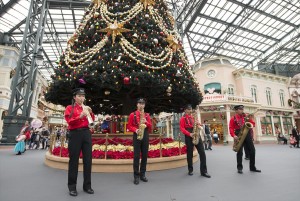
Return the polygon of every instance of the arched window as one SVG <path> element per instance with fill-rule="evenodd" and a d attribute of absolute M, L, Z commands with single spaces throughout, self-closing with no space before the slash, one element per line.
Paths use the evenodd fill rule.
<path fill-rule="evenodd" d="M 251 95 L 255 103 L 257 103 L 257 86 L 253 85 L 251 87 Z"/>
<path fill-rule="evenodd" d="M 271 105 L 270 106 L 272 105 L 271 94 L 271 88 L 266 88 L 266 95 L 267 101 L 267 105 Z"/>

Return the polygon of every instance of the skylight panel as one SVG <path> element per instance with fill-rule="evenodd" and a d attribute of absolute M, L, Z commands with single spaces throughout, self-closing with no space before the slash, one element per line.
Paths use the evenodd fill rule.
<path fill-rule="evenodd" d="M 220 9 L 215 7 L 216 6 L 212 6 L 210 5 L 209 7 L 209 4 L 205 4 L 208 6 L 206 10 L 204 10 L 204 14 L 209 16 L 213 16 L 212 17 L 216 15 Z"/>
<path fill-rule="evenodd" d="M 295 24 L 299 23 L 300 19 L 300 14 L 298 11 L 298 14 L 296 13 L 295 12 L 293 16 L 290 20 L 290 22 L 294 24 Z"/>

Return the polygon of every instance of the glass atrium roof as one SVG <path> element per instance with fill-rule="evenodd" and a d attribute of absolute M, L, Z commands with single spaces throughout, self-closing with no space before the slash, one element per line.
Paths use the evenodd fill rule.
<path fill-rule="evenodd" d="M 191 65 L 202 59 L 218 56 L 223 56 L 231 59 L 231 63 L 238 68 L 247 68 L 256 69 L 258 65 L 275 64 L 279 64 L 300 65 L 300 0 L 168 0 L 166 1 L 176 20 L 178 30 L 183 39 L 184 47 Z M 44 57 L 49 65 L 40 68 L 41 73 L 49 80 L 59 56 L 66 47 L 66 41 L 71 36 L 78 25 L 84 13 L 84 8 L 88 6 L 89 0 L 84 1 L 66 0 L 47 0 L 48 9 L 46 27 L 43 41 Z M 23 38 L 23 33 L 30 3 L 30 0 L 0 0 L 0 31 L 11 38 L 9 44 L 19 47 Z"/>

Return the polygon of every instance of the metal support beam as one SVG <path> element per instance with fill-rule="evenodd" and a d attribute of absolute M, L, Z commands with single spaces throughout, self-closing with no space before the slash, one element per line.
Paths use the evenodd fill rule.
<path fill-rule="evenodd" d="M 198 52 L 206 54 L 207 53 L 215 56 L 226 57 L 232 60 L 241 61 L 239 62 L 249 63 L 249 61 L 241 59 L 234 57 L 229 56 L 216 53 L 212 54 L 214 53 L 211 51 L 206 51 L 194 48 L 192 48 L 192 51 Z"/>
<path fill-rule="evenodd" d="M 253 33 L 252 34 L 260 36 L 274 41 L 279 42 L 279 39 L 277 39 L 273 37 L 259 33 L 257 32 L 243 27 L 233 24 L 227 22 L 219 19 L 213 18 L 213 17 L 202 14 L 198 14 L 198 16 L 203 18 L 208 19 L 212 21 L 220 23 L 224 25 L 229 26 L 233 28 L 238 29 L 249 33 Z"/>
<path fill-rule="evenodd" d="M 21 0 L 10 0 L 10 1 L 5 4 L 5 5 L 1 7 L 0 12 L 0 17 L 1 17 L 12 7 Z"/>
<path fill-rule="evenodd" d="M 207 2 L 207 0 L 203 0 L 199 3 L 198 4 L 196 8 L 196 11 L 193 13 L 188 14 L 191 15 L 192 15 L 190 20 L 189 21 L 187 25 L 184 29 L 183 33 L 186 34 L 186 33 L 190 28 L 194 22 L 198 15 L 198 13 L 199 15 L 201 11 Z M 185 16 L 185 19 L 187 19 L 187 16 Z"/>
<path fill-rule="evenodd" d="M 235 0 L 227 0 L 227 1 L 240 6 L 256 12 L 257 13 L 258 13 L 271 18 L 277 21 L 279 21 L 290 26 L 294 27 L 294 28 L 298 26 L 288 21 L 282 19 L 278 17 L 265 12 L 256 8 L 250 6 L 239 1 Z"/>
<path fill-rule="evenodd" d="M 262 54 L 262 51 L 261 50 L 246 46 L 242 45 L 238 43 L 236 43 L 229 41 L 224 41 L 227 43 L 231 45 L 233 45 L 241 47 L 245 49 L 246 52 L 248 48 L 249 49 L 252 50 L 256 52 L 261 52 Z M 188 31 L 188 34 L 194 34 L 198 36 L 201 36 L 205 38 L 209 38 L 215 40 L 219 40 L 218 38 L 203 34 L 194 32 L 192 31 Z M 194 40 L 193 39 L 190 35 L 191 39 L 194 41 L 193 42 L 201 44 L 202 43 Z"/>
<path fill-rule="evenodd" d="M 77 9 L 81 10 L 86 7 L 90 5 L 91 2 L 84 1 L 80 1 L 64 0 L 47 0 L 47 3 L 49 3 L 49 9 Z"/>
<path fill-rule="evenodd" d="M 4 141 L 9 142 L 15 142 L 15 137 L 18 133 L 21 127 L 24 122 L 24 120 L 29 119 L 32 105 L 33 93 L 34 95 L 36 77 L 38 69 L 37 61 L 37 57 L 42 55 L 42 43 L 44 31 L 44 27 L 46 22 L 46 11 L 45 7 L 46 3 L 46 0 L 31 0 L 25 27 L 22 45 L 21 45 L 19 57 L 16 69 L 16 73 L 13 79 L 12 84 L 12 92 L 9 106 L 7 119 L 4 119 L 4 124 L 3 137 Z M 15 120 L 13 119 L 18 115 L 22 121 Z M 15 130 L 17 126 L 18 130 Z"/>
<path fill-rule="evenodd" d="M 253 66 L 257 66 L 261 63 L 271 63 L 267 61 L 270 57 L 278 52 L 277 54 L 280 55 L 280 50 L 281 51 L 288 47 L 294 49 L 290 46 L 297 46 L 296 40 L 299 40 L 300 36 L 300 26 L 299 26 L 293 30 L 289 33 L 282 37 L 282 38 L 279 43 L 278 43 L 274 46 L 272 46 L 265 51 L 265 52 L 261 54 L 252 61 L 251 63 L 253 63 Z M 283 55 L 283 54 L 281 55 L 282 57 Z M 279 58 L 278 55 L 277 58 Z M 272 63 L 274 63 L 273 61 Z"/>

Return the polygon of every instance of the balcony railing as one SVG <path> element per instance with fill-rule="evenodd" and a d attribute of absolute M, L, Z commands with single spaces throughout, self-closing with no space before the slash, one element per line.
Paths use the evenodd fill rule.
<path fill-rule="evenodd" d="M 254 99 L 252 97 L 238 96 L 229 95 L 217 94 L 207 94 L 203 96 L 203 99 L 202 103 L 220 102 L 228 101 L 239 102 L 243 102 L 254 103 Z"/>

